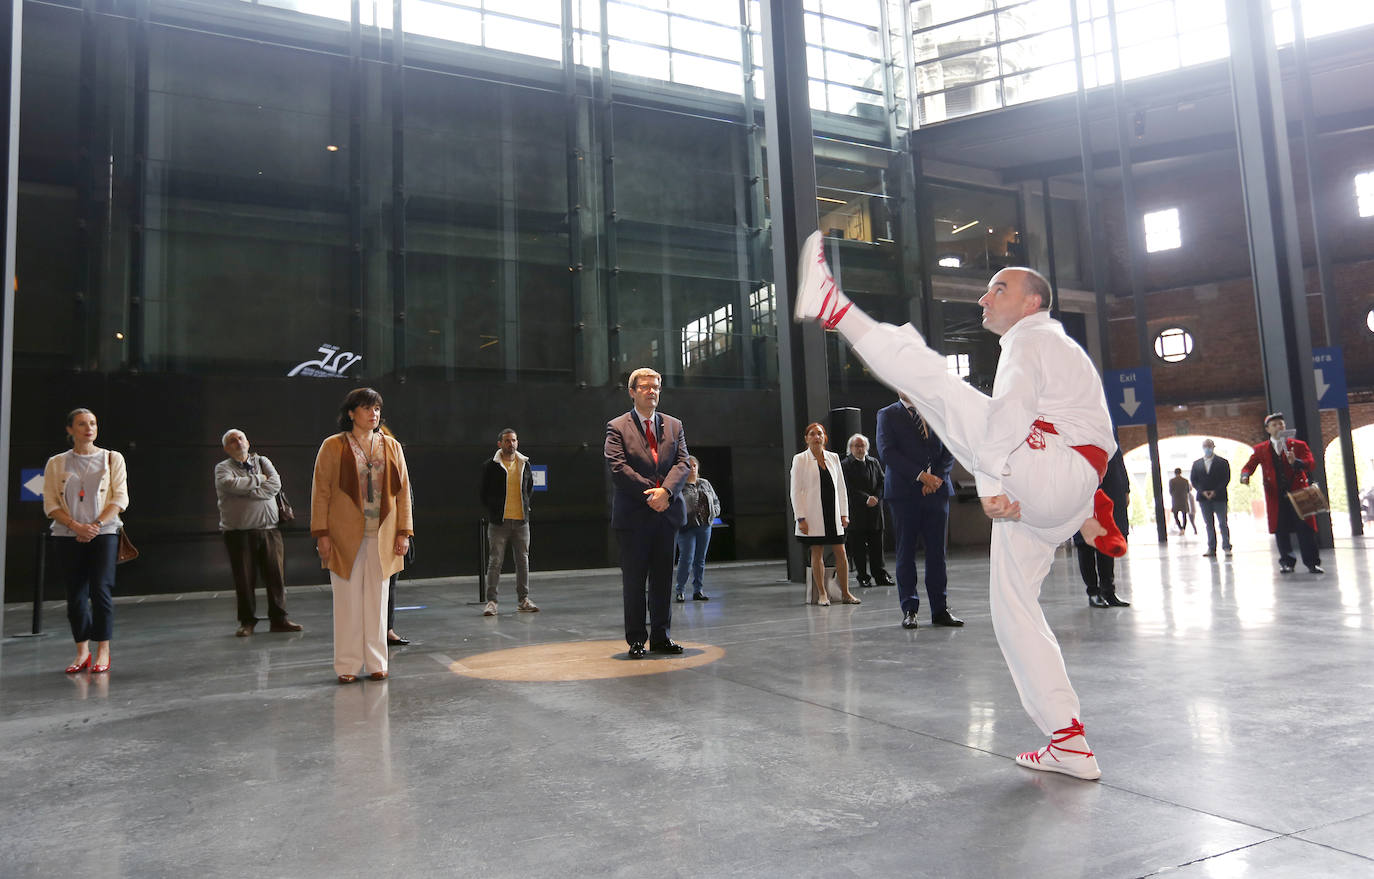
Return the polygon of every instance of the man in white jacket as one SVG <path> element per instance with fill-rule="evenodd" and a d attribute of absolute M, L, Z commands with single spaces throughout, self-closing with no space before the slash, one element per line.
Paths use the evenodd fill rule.
<path fill-rule="evenodd" d="M 917 409 L 960 462 L 974 474 L 983 508 L 993 522 L 990 556 L 990 605 L 995 633 L 1026 710 L 1051 743 L 1016 757 L 1019 765 L 1096 780 L 1102 774 L 1084 735 L 1078 698 L 1069 680 L 1059 647 L 1038 603 L 1039 588 L 1050 568 L 1056 546 L 1078 532 L 1108 555 L 1123 555 L 1126 546 L 1110 517 L 1111 503 L 1097 488 L 1108 459 L 1116 448 L 1100 377 L 1088 356 L 1047 313 L 1052 291 L 1043 277 L 1027 268 L 1007 268 L 995 274 L 981 300 L 984 327 L 1000 336 L 1001 353 L 991 398 L 948 372 L 944 356 L 932 350 L 910 324 L 900 327 L 875 322 L 849 301 L 836 284 L 825 259 L 823 239 L 818 231 L 803 246 L 795 316 L 838 331 L 878 378 L 913 400 Z"/>

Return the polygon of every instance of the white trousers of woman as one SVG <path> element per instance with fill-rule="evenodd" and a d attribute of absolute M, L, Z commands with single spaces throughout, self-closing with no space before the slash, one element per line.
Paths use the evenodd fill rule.
<path fill-rule="evenodd" d="M 330 571 L 333 596 L 334 637 L 334 670 L 337 675 L 358 675 L 360 666 L 365 674 L 388 671 L 388 656 L 386 642 L 386 626 L 387 580 L 382 575 L 376 534 L 365 536 L 358 550 L 350 576 L 346 579 Z"/>
<path fill-rule="evenodd" d="M 1054 434 L 1045 434 L 1043 449 L 1023 444 L 1008 458 L 1008 471 L 1002 475 L 1004 492 L 1021 506 L 1021 520 L 997 519 L 992 523 L 990 557 L 990 610 L 996 636 L 1026 711 L 1044 734 L 1050 734 L 1080 717 L 1080 703 L 1067 675 L 1060 648 L 1038 602 L 1042 581 L 1049 572 L 1057 546 L 1074 534 L 1091 514 L 1099 476 L 1085 458 Z M 972 470 L 977 450 L 986 443 L 990 398 L 949 372 L 944 356 L 929 348 L 914 327 L 879 324 L 852 347 L 879 379 L 911 399 L 921 415 L 964 467 Z"/>

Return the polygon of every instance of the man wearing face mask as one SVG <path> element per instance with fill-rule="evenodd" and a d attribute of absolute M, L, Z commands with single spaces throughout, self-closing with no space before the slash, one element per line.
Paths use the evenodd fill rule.
<path fill-rule="evenodd" d="M 230 429 L 222 436 L 222 446 L 229 457 L 216 465 L 214 473 L 221 529 L 228 552 L 237 596 L 237 612 L 240 626 L 235 635 L 241 637 L 252 636 L 257 621 L 255 598 L 256 578 L 261 573 L 267 596 L 271 632 L 299 632 L 303 627 L 287 618 L 285 601 L 283 540 L 279 529 L 276 498 L 282 487 L 281 479 L 271 461 L 265 456 L 250 452 L 250 443 L 242 430 Z"/>
<path fill-rule="evenodd" d="M 1288 492 L 1309 485 L 1309 474 L 1316 464 L 1308 444 L 1295 438 L 1284 438 L 1285 420 L 1282 413 L 1272 413 L 1265 420 L 1265 429 L 1270 439 L 1253 447 L 1253 454 L 1241 471 L 1239 482 L 1248 484 L 1251 474 L 1259 467 L 1263 466 L 1263 480 L 1269 529 L 1275 536 L 1280 555 L 1280 573 L 1286 574 L 1295 571 L 1296 559 L 1293 554 L 1290 534 L 1296 532 L 1303 562 L 1311 573 L 1323 574 L 1317 545 L 1315 516 L 1299 519 L 1296 510 L 1286 496 Z"/>
<path fill-rule="evenodd" d="M 1215 454 L 1215 442 L 1209 438 L 1202 441 L 1203 457 L 1193 463 L 1190 475 L 1190 483 L 1195 490 L 1206 528 L 1208 547 L 1205 557 L 1215 558 L 1217 554 L 1217 530 L 1221 535 L 1221 547 L 1227 558 L 1232 555 L 1228 517 L 1228 502 L 1227 489 L 1231 475 L 1229 462 L 1224 458 Z"/>

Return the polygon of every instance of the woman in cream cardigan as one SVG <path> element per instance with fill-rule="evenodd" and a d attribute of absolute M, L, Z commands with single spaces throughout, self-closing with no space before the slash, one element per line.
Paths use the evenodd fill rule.
<path fill-rule="evenodd" d="M 825 579 L 824 552 L 827 547 L 833 551 L 836 564 L 835 574 L 844 604 L 860 604 L 861 600 L 850 592 L 843 534 L 849 523 L 847 491 L 838 455 L 825 449 L 828 437 L 823 426 L 818 423 L 807 425 L 804 438 L 808 448 L 794 457 L 791 469 L 791 501 L 796 521 L 796 536 L 803 545 L 809 546 L 811 555 L 812 588 L 808 593 L 808 602 L 826 606 L 830 605 Z"/>
<path fill-rule="evenodd" d="M 89 409 L 79 408 L 67 414 L 66 429 L 73 449 L 50 458 L 45 466 L 43 502 L 45 514 L 53 521 L 52 532 L 66 581 L 67 612 L 78 654 L 65 671 L 74 675 L 89 667 L 90 673 L 105 673 L 110 667 L 115 571 L 121 522 L 119 514 L 129 507 L 125 460 L 120 453 L 96 448 L 97 419 Z M 90 642 L 96 642 L 93 655 Z"/>
<path fill-rule="evenodd" d="M 369 387 L 350 391 L 340 408 L 339 432 L 325 440 L 318 453 L 313 475 L 311 529 L 323 567 L 329 570 L 333 594 L 334 626 L 334 668 L 340 683 L 356 682 L 360 668 L 375 681 L 388 677 L 388 657 L 386 643 L 386 584 L 391 576 L 401 570 L 413 528 L 408 470 L 400 443 L 381 432 L 382 395 Z"/>

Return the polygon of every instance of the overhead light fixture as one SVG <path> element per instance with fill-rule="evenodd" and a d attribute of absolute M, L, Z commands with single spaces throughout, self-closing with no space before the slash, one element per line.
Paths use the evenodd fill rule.
<path fill-rule="evenodd" d="M 939 259 L 938 264 L 939 266 L 944 267 L 956 268 L 961 267 L 962 263 L 961 258 L 957 256 L 947 256 Z"/>
<path fill-rule="evenodd" d="M 954 228 L 951 234 L 957 234 L 970 228 L 977 225 L 980 222 L 976 219 L 963 226 Z"/>
<path fill-rule="evenodd" d="M 325 147 L 326 151 L 333 152 L 337 152 L 341 149 L 338 145 L 330 144 Z"/>
<path fill-rule="evenodd" d="M 817 201 L 838 204 L 848 204 L 845 200 L 831 198 L 827 197 L 817 196 Z"/>

